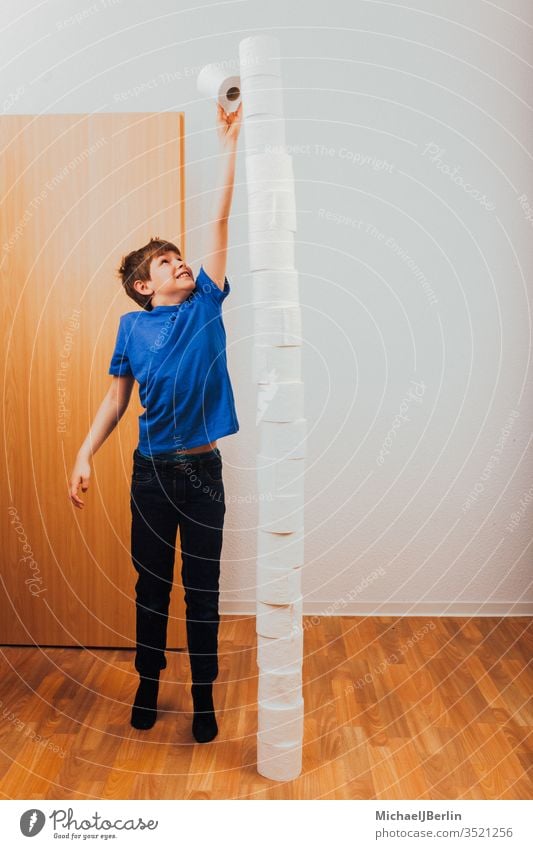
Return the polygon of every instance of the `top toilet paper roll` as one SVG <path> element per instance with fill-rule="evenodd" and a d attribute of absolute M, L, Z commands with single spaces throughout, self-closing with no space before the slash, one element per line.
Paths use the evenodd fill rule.
<path fill-rule="evenodd" d="M 199 91 L 207 97 L 214 98 L 224 109 L 228 113 L 236 110 L 241 102 L 241 81 L 238 75 L 229 75 L 225 69 L 215 63 L 204 66 L 200 72 L 197 79 L 197 86 Z"/>
<path fill-rule="evenodd" d="M 253 36 L 243 39 L 239 45 L 240 73 L 242 78 L 263 74 L 281 75 L 280 50 L 280 46 L 279 42 L 275 37 L 263 35 L 261 36 Z"/>

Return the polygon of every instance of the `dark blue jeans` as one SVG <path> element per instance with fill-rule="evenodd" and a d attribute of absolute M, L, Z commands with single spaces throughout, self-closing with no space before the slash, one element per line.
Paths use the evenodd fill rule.
<path fill-rule="evenodd" d="M 218 674 L 219 580 L 224 518 L 226 509 L 222 476 L 222 459 L 219 448 L 202 453 L 148 458 L 135 449 L 131 486 L 131 557 L 139 578 L 136 583 L 136 650 L 135 667 L 139 673 L 148 676 L 166 667 L 165 655 L 167 636 L 168 611 L 173 580 L 176 535 L 179 526 L 182 558 L 182 581 L 185 595 L 187 639 L 193 683 L 213 682 Z"/>

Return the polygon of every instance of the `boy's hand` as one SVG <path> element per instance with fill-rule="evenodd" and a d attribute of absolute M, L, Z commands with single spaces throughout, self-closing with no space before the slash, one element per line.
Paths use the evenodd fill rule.
<path fill-rule="evenodd" d="M 217 129 L 220 142 L 224 146 L 231 144 L 236 144 L 240 132 L 242 115 L 242 100 L 237 110 L 233 112 L 226 113 L 222 106 L 217 103 Z"/>
<path fill-rule="evenodd" d="M 77 457 L 71 476 L 70 481 L 69 496 L 73 504 L 81 510 L 84 506 L 84 502 L 78 496 L 78 489 L 81 483 L 82 492 L 86 492 L 89 486 L 91 471 L 90 463 L 88 459 L 81 457 Z"/>

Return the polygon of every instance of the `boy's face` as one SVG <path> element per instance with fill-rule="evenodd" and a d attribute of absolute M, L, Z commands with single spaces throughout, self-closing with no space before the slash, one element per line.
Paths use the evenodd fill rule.
<path fill-rule="evenodd" d="M 146 281 L 147 288 L 154 292 L 152 299 L 152 306 L 178 303 L 185 299 L 195 287 L 195 283 L 192 271 L 179 254 L 173 251 L 168 251 L 152 259 L 150 265 L 150 281 Z"/>

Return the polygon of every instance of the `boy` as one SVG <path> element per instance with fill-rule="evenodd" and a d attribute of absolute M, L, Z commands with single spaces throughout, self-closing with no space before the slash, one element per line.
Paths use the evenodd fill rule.
<path fill-rule="evenodd" d="M 230 115 L 217 105 L 217 127 L 224 163 L 214 201 L 208 254 L 195 280 L 177 245 L 156 238 L 124 258 L 119 271 L 125 291 L 142 309 L 121 316 L 115 347 L 109 370 L 114 380 L 78 453 L 71 477 L 69 495 L 76 508 L 84 507 L 77 490 L 88 491 L 91 457 L 105 441 L 126 410 L 135 380 L 139 383 L 139 397 L 145 410 L 139 418 L 139 443 L 134 452 L 131 488 L 131 557 L 138 576 L 136 587 L 136 646 L 135 667 L 140 677 L 130 722 L 137 729 L 151 729 L 157 718 L 157 702 L 160 670 L 166 667 L 165 653 L 169 602 L 173 576 L 176 534 L 179 525 L 182 556 L 182 578 L 185 591 L 187 640 L 191 667 L 194 716 L 192 730 L 197 742 L 211 741 L 218 732 L 212 696 L 212 684 L 218 675 L 219 577 L 225 507 L 221 454 L 216 439 L 239 430 L 226 359 L 226 339 L 222 316 L 222 302 L 231 290 L 226 275 L 228 223 L 233 191 L 237 143 L 240 130 L 242 105 Z"/>

